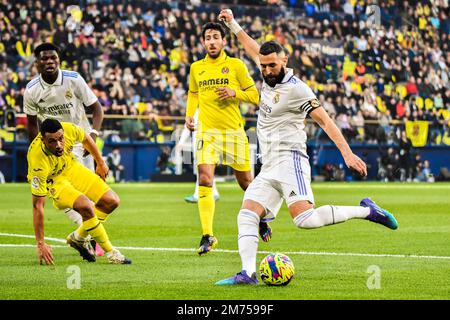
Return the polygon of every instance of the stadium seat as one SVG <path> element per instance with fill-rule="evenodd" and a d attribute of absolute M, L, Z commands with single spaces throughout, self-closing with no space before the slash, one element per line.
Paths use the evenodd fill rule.
<path fill-rule="evenodd" d="M 396 89 L 395 90 L 398 95 L 403 99 L 407 96 L 407 90 L 405 86 L 403 85 L 397 85 Z"/>
<path fill-rule="evenodd" d="M 422 97 L 418 96 L 416 96 L 415 101 L 415 103 L 419 109 L 423 109 L 424 107 L 424 101 Z"/>
<path fill-rule="evenodd" d="M 387 109 L 382 99 L 380 98 L 382 97 L 376 96 L 376 102 L 378 110 L 383 113 L 386 112 Z"/>
<path fill-rule="evenodd" d="M 425 109 L 428 110 L 432 109 L 434 104 L 432 99 L 428 98 L 426 99 L 425 100 Z"/>

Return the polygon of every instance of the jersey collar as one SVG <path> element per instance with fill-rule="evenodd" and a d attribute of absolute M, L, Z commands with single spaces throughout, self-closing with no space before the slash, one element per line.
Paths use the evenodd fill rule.
<path fill-rule="evenodd" d="M 42 85 L 46 87 L 55 86 L 60 86 L 62 85 L 64 80 L 63 75 L 61 69 L 59 69 L 58 72 L 58 76 L 54 83 L 53 84 L 49 84 L 42 78 L 42 74 L 40 74 L 40 78 L 39 79 Z"/>
<path fill-rule="evenodd" d="M 286 73 L 281 83 L 278 83 L 274 86 L 276 87 L 271 87 L 266 83 L 264 81 L 264 85 L 268 88 L 271 88 L 272 90 L 278 87 L 279 86 L 284 84 L 290 81 L 294 75 L 293 70 L 292 68 L 286 68 Z"/>
<path fill-rule="evenodd" d="M 204 60 L 206 62 L 214 64 L 215 63 L 219 63 L 225 61 L 227 58 L 228 57 L 224 50 L 222 48 L 221 54 L 215 59 L 213 59 L 207 54 Z"/>
<path fill-rule="evenodd" d="M 289 82 L 292 77 L 294 76 L 293 71 L 293 69 L 291 68 L 286 68 L 286 73 L 281 83 L 278 84 L 283 84 Z"/>

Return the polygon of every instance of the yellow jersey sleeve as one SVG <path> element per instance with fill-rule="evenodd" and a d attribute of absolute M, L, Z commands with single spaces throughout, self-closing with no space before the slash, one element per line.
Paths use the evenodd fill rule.
<path fill-rule="evenodd" d="M 255 86 L 254 79 L 249 75 L 248 69 L 243 61 L 237 59 L 238 63 L 236 65 L 236 75 L 241 87 L 241 90 L 236 90 L 236 98 L 241 101 L 251 103 L 255 105 L 259 105 L 259 94 Z"/>
<path fill-rule="evenodd" d="M 198 95 L 198 87 L 195 79 L 195 75 L 194 71 L 195 67 L 195 63 L 191 65 L 191 66 L 189 78 L 189 88 L 187 102 L 186 113 L 186 117 L 194 117 L 199 102 Z"/>
<path fill-rule="evenodd" d="M 34 140 L 38 139 L 30 147 L 29 152 L 27 156 L 28 166 L 28 173 L 27 178 L 31 188 L 31 193 L 36 196 L 46 196 L 48 191 L 47 188 L 47 179 L 51 172 L 51 168 L 43 151 L 42 150 L 42 144 L 39 136 Z"/>

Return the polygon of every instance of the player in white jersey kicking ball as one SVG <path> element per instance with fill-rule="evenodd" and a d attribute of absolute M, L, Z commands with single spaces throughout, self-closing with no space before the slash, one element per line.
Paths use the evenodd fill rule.
<path fill-rule="evenodd" d="M 51 43 L 43 43 L 35 48 L 34 53 L 39 74 L 27 84 L 24 95 L 24 111 L 27 115 L 27 125 L 30 144 L 39 132 L 39 124 L 49 117 L 60 121 L 73 123 L 83 128 L 96 141 L 103 119 L 103 110 L 97 98 L 81 76 L 76 72 L 60 70 L 59 48 Z M 94 172 L 94 161 L 91 155 L 83 149 L 83 144 L 79 143 L 74 146 L 73 152 L 79 162 L 89 169 Z M 89 239 L 85 239 L 83 244 L 79 243 L 79 248 L 90 252 L 91 260 L 95 261 L 95 255 L 103 255 L 103 250 L 97 245 L 93 248 Z M 64 211 L 71 220 L 79 226 L 82 224 L 82 218 L 79 213 L 69 208 Z M 93 110 L 92 128 L 87 118 L 85 108 Z"/>
<path fill-rule="evenodd" d="M 306 134 L 304 130 L 304 120 L 308 115 L 317 122 L 339 149 L 347 166 L 363 176 L 367 175 L 366 163 L 354 154 L 338 128 L 323 108 L 310 88 L 293 74 L 293 70 L 286 67 L 288 59 L 282 46 L 273 40 L 259 46 L 239 25 L 233 17 L 231 10 L 227 9 L 221 11 L 219 16 L 236 36 L 248 55 L 260 66 L 264 80 L 261 91 L 257 128 L 257 133 L 262 153 L 262 169 L 245 192 L 243 203 L 237 218 L 238 226 L 238 246 L 242 264 L 242 270 L 234 276 L 217 282 L 218 285 L 257 284 L 256 269 L 256 261 L 258 245 L 258 226 L 260 221 L 269 221 L 274 220 L 284 199 L 294 223 L 298 228 L 309 229 L 340 223 L 353 218 L 367 219 L 395 230 L 398 226 L 397 221 L 389 212 L 381 208 L 368 198 L 362 199 L 359 206 L 343 206 L 327 205 L 316 208 L 311 187 L 311 172 L 306 149 Z"/>

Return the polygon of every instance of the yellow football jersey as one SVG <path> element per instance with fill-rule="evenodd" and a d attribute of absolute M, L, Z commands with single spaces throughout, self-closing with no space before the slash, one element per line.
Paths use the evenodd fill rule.
<path fill-rule="evenodd" d="M 199 125 L 202 131 L 210 129 L 215 129 L 222 130 L 243 128 L 243 121 L 239 107 L 239 102 L 243 101 L 252 103 L 256 105 L 259 103 L 259 94 L 244 62 L 236 58 L 229 57 L 223 50 L 219 57 L 214 60 L 207 55 L 204 59 L 194 62 L 191 66 L 190 72 L 188 105 L 186 115 L 192 117 L 199 106 Z M 236 96 L 223 101 L 219 100 L 218 94 L 214 91 L 220 87 L 227 87 L 235 90 Z M 193 95 L 195 95 L 197 99 L 192 99 Z"/>
<path fill-rule="evenodd" d="M 47 181 L 57 176 L 62 174 L 72 166 L 76 159 L 72 152 L 74 144 L 83 141 L 85 137 L 85 130 L 74 124 L 65 122 L 61 122 L 64 132 L 65 145 L 64 146 L 64 152 L 62 156 L 58 157 L 50 152 L 45 146 L 41 138 L 43 136 L 39 133 L 29 146 L 27 157 L 28 165 L 28 173 L 27 178 L 31 185 L 31 191 L 33 195 L 40 196 L 46 196 L 48 192 L 47 187 Z"/>

